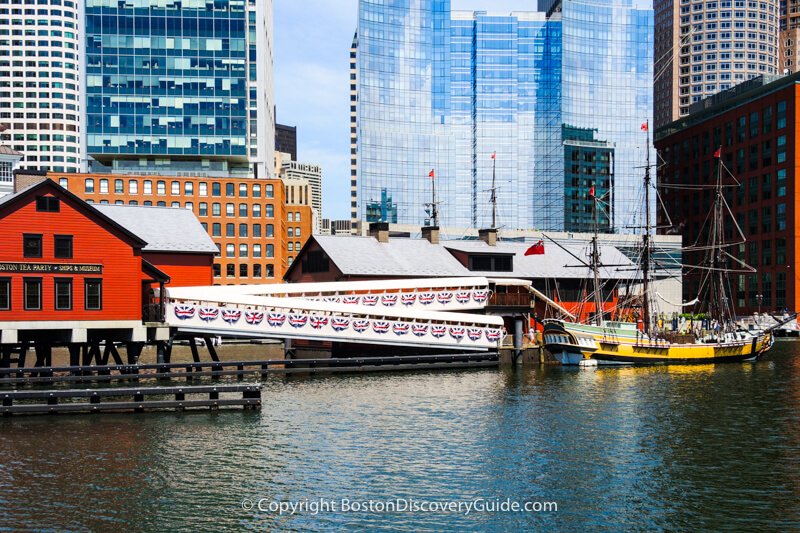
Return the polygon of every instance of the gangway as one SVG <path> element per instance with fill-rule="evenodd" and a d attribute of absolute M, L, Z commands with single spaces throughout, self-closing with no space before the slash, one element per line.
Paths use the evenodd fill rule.
<path fill-rule="evenodd" d="M 276 285 L 252 285 L 174 288 L 167 291 L 166 320 L 178 333 L 202 336 L 215 335 L 231 337 L 296 339 L 468 350 L 485 350 L 497 348 L 503 336 L 503 318 L 496 316 L 451 311 L 455 309 L 473 310 L 485 307 L 489 294 L 488 279 L 477 278 L 457 278 Z"/>

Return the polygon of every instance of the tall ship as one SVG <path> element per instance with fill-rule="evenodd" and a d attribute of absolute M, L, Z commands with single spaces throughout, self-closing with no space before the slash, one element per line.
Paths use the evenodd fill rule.
<path fill-rule="evenodd" d="M 729 278 L 734 274 L 751 273 L 756 271 L 737 257 L 736 249 L 747 240 L 732 214 L 724 194 L 725 188 L 739 185 L 722 161 L 719 150 L 714 154 L 717 161 L 716 181 L 713 185 L 714 201 L 701 234 L 706 240 L 683 248 L 683 253 L 702 258 L 697 265 L 681 265 L 700 275 L 699 296 L 685 305 L 703 319 L 688 322 L 682 330 L 670 331 L 656 323 L 652 312 L 655 306 L 651 282 L 652 268 L 652 253 L 650 199 L 651 180 L 650 165 L 650 138 L 647 132 L 647 160 L 644 177 L 645 224 L 642 236 L 639 274 L 634 282 L 641 290 L 634 300 L 628 300 L 629 309 L 636 309 L 637 321 L 606 320 L 603 310 L 603 297 L 599 274 L 601 264 L 598 245 L 597 214 L 600 199 L 594 196 L 593 186 L 588 193 L 593 200 L 594 234 L 589 255 L 589 263 L 595 312 L 586 323 L 555 319 L 544 320 L 543 329 L 543 346 L 564 365 L 595 364 L 680 364 L 752 361 L 767 352 L 774 343 L 773 331 L 784 323 L 795 319 L 796 315 L 775 322 L 772 326 L 747 331 L 737 325 Z"/>

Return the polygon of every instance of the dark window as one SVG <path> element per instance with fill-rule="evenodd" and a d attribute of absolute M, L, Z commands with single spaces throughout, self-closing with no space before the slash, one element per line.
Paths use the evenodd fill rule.
<path fill-rule="evenodd" d="M 240 264 L 239 267 L 239 276 L 242 277 L 248 277 L 248 265 L 246 264 Z"/>
<path fill-rule="evenodd" d="M 54 258 L 64 258 L 69 259 L 73 257 L 73 236 L 69 235 L 56 235 L 54 239 Z"/>
<path fill-rule="evenodd" d="M 42 310 L 42 282 L 41 278 L 25 278 L 23 282 L 24 290 L 24 310 Z"/>
<path fill-rule="evenodd" d="M 54 298 L 56 310 L 72 310 L 72 279 L 68 278 L 55 278 L 55 291 Z"/>
<path fill-rule="evenodd" d="M 213 266 L 213 276 L 216 277 L 220 277 L 221 275 L 221 265 L 215 263 Z"/>
<path fill-rule="evenodd" d="M 226 224 L 226 236 L 229 237 L 235 237 L 235 224 L 231 223 L 227 223 L 229 224 Z"/>
<path fill-rule="evenodd" d="M 221 224 L 219 223 L 213 223 L 212 226 L 212 236 L 217 237 L 221 236 Z"/>
<path fill-rule="evenodd" d="M 25 234 L 23 237 L 23 255 L 27 258 L 42 258 L 42 235 Z"/>
<path fill-rule="evenodd" d="M 227 264 L 226 267 L 226 277 L 235 277 L 235 265 L 231 264 Z"/>
<path fill-rule="evenodd" d="M 219 197 L 221 194 L 221 187 L 219 182 L 213 182 L 212 185 L 212 196 Z"/>
<path fill-rule="evenodd" d="M 232 183 L 226 183 L 226 195 L 227 197 L 231 197 L 235 196 L 235 185 Z"/>
<path fill-rule="evenodd" d="M 0 310 L 11 310 L 11 282 L 10 278 L 0 278 Z"/>
<path fill-rule="evenodd" d="M 60 212 L 60 202 L 59 198 L 46 196 L 40 196 L 36 198 L 36 210 L 39 212 Z"/>
<path fill-rule="evenodd" d="M 310 273 L 329 272 L 329 260 L 326 254 L 320 250 L 308 252 L 306 258 L 302 262 L 302 273 Z"/>
<path fill-rule="evenodd" d="M 469 257 L 469 270 L 474 271 L 484 271 L 509 272 L 513 270 L 512 256 L 488 255 L 473 255 Z"/>
<path fill-rule="evenodd" d="M 85 279 L 85 310 L 102 310 L 102 280 L 96 279 Z"/>
<path fill-rule="evenodd" d="M 253 267 L 253 277 L 256 278 L 260 278 L 262 275 L 262 268 L 261 264 L 254 264 Z"/>

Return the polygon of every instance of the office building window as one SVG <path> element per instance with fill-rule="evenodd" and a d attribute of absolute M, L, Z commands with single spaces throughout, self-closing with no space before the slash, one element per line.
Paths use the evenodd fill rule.
<path fill-rule="evenodd" d="M 156 193 L 159 195 L 165 195 L 166 193 L 166 182 L 161 180 L 160 180 L 158 181 L 157 182 L 157 188 Z"/>
<path fill-rule="evenodd" d="M 100 189 L 100 193 L 103 194 L 108 194 L 109 190 L 109 184 L 108 179 L 100 179 L 99 181 Z"/>
<path fill-rule="evenodd" d="M 152 194 L 152 181 L 150 180 L 144 180 L 143 185 L 143 193 L 146 194 Z"/>
<path fill-rule="evenodd" d="M 265 207 L 265 212 L 264 216 L 268 218 L 270 218 L 274 217 L 274 205 L 272 204 L 266 204 Z"/>
<path fill-rule="evenodd" d="M 114 182 L 114 189 L 115 193 L 120 194 L 124 193 L 124 180 L 120 179 L 115 179 Z"/>
<path fill-rule="evenodd" d="M 213 223 L 212 226 L 212 236 L 215 237 L 220 237 L 221 235 L 221 224 L 219 223 Z"/>
<path fill-rule="evenodd" d="M 267 224 L 265 227 L 266 234 L 264 235 L 267 237 L 274 237 L 274 225 L 272 224 Z"/>
<path fill-rule="evenodd" d="M 235 265 L 231 264 L 227 264 L 226 267 L 226 277 L 235 277 Z"/>
<path fill-rule="evenodd" d="M 270 264 L 266 264 L 266 277 L 269 278 L 273 278 L 274 276 L 274 265 Z"/>
<path fill-rule="evenodd" d="M 253 247 L 253 257 L 261 257 L 261 245 L 259 244 L 254 244 Z"/>
<path fill-rule="evenodd" d="M 254 184 L 252 187 L 252 196 L 257 198 L 262 196 L 261 195 L 261 185 L 259 184 Z"/>
<path fill-rule="evenodd" d="M 235 257 L 235 245 L 233 244 L 226 244 L 226 257 Z"/>
<path fill-rule="evenodd" d="M 265 197 L 269 198 L 273 198 L 274 196 L 274 185 L 268 183 L 265 187 Z"/>
<path fill-rule="evenodd" d="M 227 223 L 226 226 L 226 237 L 235 237 L 235 224 L 233 223 Z"/>
<path fill-rule="evenodd" d="M 226 216 L 235 216 L 235 205 L 232 203 L 226 203 Z"/>
<path fill-rule="evenodd" d="M 221 275 L 221 267 L 219 264 L 215 263 L 214 265 L 213 263 L 213 276 L 216 277 L 220 277 Z"/>
<path fill-rule="evenodd" d="M 25 234 L 23 237 L 23 256 L 26 258 L 42 258 L 42 235 Z"/>
<path fill-rule="evenodd" d="M 98 279 L 86 279 L 84 283 L 85 299 L 85 310 L 102 310 L 102 280 Z"/>
<path fill-rule="evenodd" d="M 246 197 L 248 196 L 247 191 L 247 184 L 245 183 L 240 183 L 239 186 L 239 197 Z"/>
<path fill-rule="evenodd" d="M 54 238 L 54 257 L 62 259 L 71 259 L 73 256 L 73 236 L 69 235 L 56 235 Z"/>
<path fill-rule="evenodd" d="M 240 244 L 239 247 L 239 257 L 248 257 L 248 245 L 246 244 Z"/>
<path fill-rule="evenodd" d="M 203 216 L 204 217 L 208 215 L 208 204 L 205 202 L 200 202 L 198 206 L 198 212 L 199 216 Z"/>
<path fill-rule="evenodd" d="M 252 217 L 256 218 L 261 216 L 261 205 L 259 204 L 255 204 L 253 205 L 252 206 Z"/>
<path fill-rule="evenodd" d="M 212 182 L 212 196 L 217 197 L 221 196 L 221 184 L 218 182 Z"/>
<path fill-rule="evenodd" d="M 85 181 L 85 192 L 88 193 L 93 193 L 95 192 L 95 188 L 94 179 L 88 178 Z"/>
<path fill-rule="evenodd" d="M 194 193 L 193 182 L 187 180 L 184 184 L 184 194 L 188 196 L 192 196 Z"/>
<path fill-rule="evenodd" d="M 253 224 L 252 229 L 252 236 L 255 237 L 261 237 L 261 225 L 259 224 Z"/>
<path fill-rule="evenodd" d="M 239 224 L 239 236 L 242 237 L 247 237 L 248 235 L 248 224 Z"/>
<path fill-rule="evenodd" d="M 240 264 L 239 267 L 239 276 L 244 278 L 248 277 L 248 265 L 246 264 Z"/>
<path fill-rule="evenodd" d="M 235 185 L 232 183 L 226 183 L 226 197 L 234 197 L 235 195 Z"/>
<path fill-rule="evenodd" d="M 262 265 L 260 264 L 254 264 L 253 267 L 253 277 L 256 278 L 260 278 L 262 275 Z"/>
<path fill-rule="evenodd" d="M 212 206 L 212 216 L 221 216 L 221 204 L 219 203 L 213 203 Z"/>
<path fill-rule="evenodd" d="M 171 194 L 174 195 L 179 195 L 180 193 L 180 182 L 176 181 L 172 181 L 171 184 Z"/>
<path fill-rule="evenodd" d="M 200 182 L 198 185 L 198 190 L 199 196 L 207 196 L 208 194 L 208 187 L 206 182 Z"/>
<path fill-rule="evenodd" d="M 54 294 L 55 310 L 72 310 L 72 278 L 55 278 L 54 283 Z"/>
<path fill-rule="evenodd" d="M 42 310 L 42 278 L 24 278 L 23 283 L 24 295 L 24 310 Z"/>
<path fill-rule="evenodd" d="M 128 190 L 129 194 L 138 194 L 138 181 L 136 180 L 129 180 L 128 185 Z"/>

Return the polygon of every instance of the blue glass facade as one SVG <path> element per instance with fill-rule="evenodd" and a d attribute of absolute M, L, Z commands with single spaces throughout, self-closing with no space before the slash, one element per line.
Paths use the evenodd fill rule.
<path fill-rule="evenodd" d="M 488 197 L 495 163 L 499 202 L 498 226 L 509 228 L 571 229 L 566 200 L 576 176 L 565 174 L 565 155 L 570 141 L 563 134 L 571 128 L 590 130 L 613 150 L 614 189 L 610 225 L 619 232 L 631 225 L 634 211 L 640 207 L 642 166 L 645 160 L 645 136 L 640 127 L 652 114 L 652 7 L 627 0 L 602 0 L 591 4 L 572 0 L 548 6 L 548 12 L 515 13 L 501 16 L 483 12 L 449 12 L 449 1 L 413 0 L 404 3 L 366 0 L 360 1 L 357 61 L 357 206 L 359 218 L 365 219 L 364 206 L 385 187 L 397 202 L 399 223 L 424 223 L 423 203 L 430 199 L 429 169 L 435 167 L 442 225 L 488 227 L 492 216 Z M 578 176 L 578 188 L 589 182 Z"/>
<path fill-rule="evenodd" d="M 94 159 L 93 170 L 101 170 L 98 163 L 117 171 L 197 172 L 204 171 L 213 174 L 253 174 L 252 162 L 260 159 L 256 137 L 259 108 L 258 79 L 266 70 L 259 66 L 257 47 L 257 10 L 255 0 L 86 0 L 85 12 L 86 30 L 85 64 L 86 104 L 86 153 Z M 269 121 L 271 113 L 261 118 Z"/>

